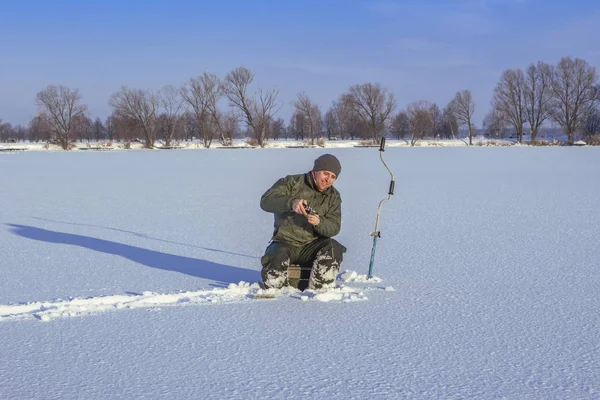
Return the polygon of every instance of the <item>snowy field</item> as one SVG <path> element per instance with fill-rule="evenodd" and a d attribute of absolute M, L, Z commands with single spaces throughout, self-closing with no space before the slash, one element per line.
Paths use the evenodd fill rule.
<path fill-rule="evenodd" d="M 214 151 L 40 152 L 0 153 L 0 399 L 285 399 L 294 398 L 317 399 L 595 399 L 600 398 L 600 208 L 600 148 L 461 147 L 449 148 L 390 148 L 383 154 L 396 176 L 396 195 L 383 206 L 374 273 L 381 281 L 360 282 L 350 278 L 367 273 L 378 202 L 387 195 L 389 177 L 375 148 L 218 150 Z M 341 270 L 349 270 L 334 291 L 305 293 L 284 290 L 273 300 L 255 300 L 261 257 L 272 232 L 272 216 L 259 209 L 259 196 L 281 175 L 309 171 L 313 159 L 327 151 L 337 155 L 344 167 L 336 186 L 343 195 L 343 225 L 338 240 L 348 248 Z"/>

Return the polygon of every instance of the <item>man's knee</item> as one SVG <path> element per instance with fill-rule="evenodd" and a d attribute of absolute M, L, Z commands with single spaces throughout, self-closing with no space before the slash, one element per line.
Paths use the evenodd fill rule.
<path fill-rule="evenodd" d="M 331 239 L 331 252 L 333 259 L 339 263 L 343 262 L 343 253 L 345 253 L 347 249 L 337 241 L 335 239 Z"/>
<path fill-rule="evenodd" d="M 343 260 L 343 255 L 346 251 L 346 248 L 342 245 L 335 239 L 328 239 L 323 246 L 319 250 L 316 254 L 316 257 L 323 256 L 327 256 L 327 258 L 337 262 L 339 265 Z"/>

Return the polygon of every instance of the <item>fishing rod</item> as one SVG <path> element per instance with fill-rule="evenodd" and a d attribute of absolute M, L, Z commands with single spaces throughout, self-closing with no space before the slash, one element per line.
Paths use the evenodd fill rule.
<path fill-rule="evenodd" d="M 383 153 L 385 150 L 385 137 L 382 137 L 381 139 L 379 151 L 380 151 L 380 158 L 382 162 L 390 174 L 391 176 L 391 180 L 389 188 L 388 197 L 380 201 L 378 209 L 375 227 L 375 231 L 370 234 L 373 238 L 373 245 L 371 253 L 368 276 L 369 279 L 372 278 L 372 273 L 377 241 L 377 239 L 381 237 L 381 233 L 378 229 L 379 225 L 379 221 L 381 208 L 383 204 L 391 199 L 391 197 L 394 193 L 394 186 L 395 182 L 393 173 L 385 162 L 383 158 Z"/>

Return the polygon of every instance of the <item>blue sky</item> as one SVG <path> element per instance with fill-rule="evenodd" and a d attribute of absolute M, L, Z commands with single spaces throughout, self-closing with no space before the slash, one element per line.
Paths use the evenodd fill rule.
<path fill-rule="evenodd" d="M 35 94 L 51 83 L 79 89 L 92 117 L 106 118 L 110 113 L 108 98 L 123 85 L 146 89 L 157 89 L 166 84 L 179 85 L 205 71 L 222 76 L 241 64 L 255 72 L 257 84 L 265 88 L 279 88 L 282 107 L 278 115 L 288 121 L 292 111 L 291 103 L 299 92 L 305 91 L 325 111 L 338 96 L 354 84 L 377 81 L 396 94 L 400 110 L 412 101 L 423 99 L 437 103 L 442 109 L 458 90 L 470 89 L 474 94 L 476 123 L 480 124 L 489 107 L 493 89 L 505 69 L 526 66 L 539 60 L 555 64 L 561 56 L 579 57 L 600 68 L 600 2 L 596 0 L 561 1 L 547 0 L 419 0 L 402 1 L 382 0 L 318 0 L 124 1 L 27 1 L 2 0 L 0 7 L 0 119 L 13 124 L 27 124 L 36 113 Z"/>

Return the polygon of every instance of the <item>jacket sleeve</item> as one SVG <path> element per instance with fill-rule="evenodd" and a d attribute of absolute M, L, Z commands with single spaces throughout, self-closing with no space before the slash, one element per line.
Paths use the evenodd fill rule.
<path fill-rule="evenodd" d="M 260 203 L 261 209 L 267 212 L 274 213 L 282 213 L 291 211 L 293 202 L 292 193 L 294 182 L 293 177 L 287 175 L 287 177 L 279 179 L 275 184 L 262 195 Z"/>
<path fill-rule="evenodd" d="M 340 199 L 326 215 L 320 218 L 320 223 L 313 229 L 321 236 L 328 237 L 332 237 L 336 235 L 340 232 L 341 226 L 341 201 Z"/>

